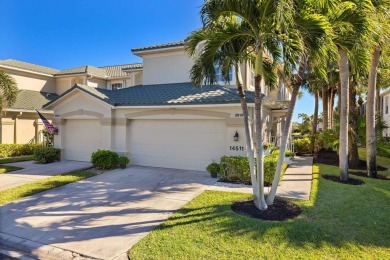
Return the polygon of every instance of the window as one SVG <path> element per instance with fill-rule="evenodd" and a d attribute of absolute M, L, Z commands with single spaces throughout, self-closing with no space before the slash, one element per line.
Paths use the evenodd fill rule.
<path fill-rule="evenodd" d="M 221 85 L 228 83 L 229 82 L 225 80 L 222 74 L 222 68 L 217 65 L 215 65 L 215 69 L 216 77 L 218 84 L 222 84 Z M 233 80 L 233 69 L 234 68 L 230 67 L 229 72 L 229 76 L 230 84 Z"/>
<path fill-rule="evenodd" d="M 386 96 L 385 101 L 385 114 L 388 114 L 389 112 L 389 105 L 388 98 L 389 100 L 388 96 Z"/>
<path fill-rule="evenodd" d="M 122 89 L 122 83 L 115 83 L 111 85 L 112 90 Z"/>

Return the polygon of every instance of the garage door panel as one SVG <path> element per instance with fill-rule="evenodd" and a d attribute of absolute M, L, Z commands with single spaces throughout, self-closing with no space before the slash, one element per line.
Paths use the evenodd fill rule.
<path fill-rule="evenodd" d="M 96 151 L 96 150 L 101 148 L 101 126 L 99 120 L 78 120 L 74 119 L 72 120 L 67 120 L 65 125 L 66 129 L 64 132 L 65 136 L 64 153 L 65 151 L 65 159 L 69 160 L 86 161 L 90 161 L 92 152 Z"/>
<path fill-rule="evenodd" d="M 197 170 L 205 170 L 205 168 L 213 159 L 218 160 L 225 152 L 226 126 L 223 120 L 134 120 L 130 122 L 128 135 L 129 139 L 128 147 L 131 159 L 133 164 L 150 166 Z"/>

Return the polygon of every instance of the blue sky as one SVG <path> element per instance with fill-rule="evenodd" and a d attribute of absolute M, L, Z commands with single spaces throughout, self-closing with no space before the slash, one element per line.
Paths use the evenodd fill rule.
<path fill-rule="evenodd" d="M 44 0 L 27 1 L 17 0 L 0 0 L 0 7 L 2 11 L 0 18 L 0 33 L 1 37 L 0 46 L 0 59 L 14 59 L 59 69 L 65 69 L 84 65 L 105 66 L 141 62 L 141 59 L 132 54 L 130 49 L 150 45 L 182 40 L 187 37 L 190 32 L 195 30 L 201 26 L 199 11 L 203 0 L 152 0 L 148 1 L 130 0 L 113 0 L 109 1 L 97 0 L 68 1 Z M 298 101 L 293 121 L 298 121 L 297 114 L 302 113 L 313 114 L 314 98 L 306 93 L 303 98 Z"/>

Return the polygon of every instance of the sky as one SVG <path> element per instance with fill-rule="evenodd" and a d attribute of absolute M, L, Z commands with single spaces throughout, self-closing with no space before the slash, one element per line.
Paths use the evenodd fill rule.
<path fill-rule="evenodd" d="M 142 62 L 140 58 L 131 53 L 131 49 L 151 45 L 183 40 L 193 31 L 201 27 L 201 22 L 199 13 L 203 0 L 151 0 L 147 1 L 133 0 L 62 0 L 36 0 L 32 1 L 18 0 L 0 0 L 0 7 L 2 11 L 0 17 L 0 59 L 13 59 L 58 69 L 64 69 L 87 65 L 100 66 L 115 65 Z M 314 109 L 314 98 L 305 92 L 303 98 L 298 100 L 294 115 L 293 121 L 300 121 L 297 116 L 300 113 L 312 114 Z"/>

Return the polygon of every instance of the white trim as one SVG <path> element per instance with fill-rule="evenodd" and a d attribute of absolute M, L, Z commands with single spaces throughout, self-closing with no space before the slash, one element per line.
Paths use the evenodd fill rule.
<path fill-rule="evenodd" d="M 158 47 L 151 49 L 136 51 L 131 51 L 136 55 L 142 57 L 142 55 L 147 54 L 154 54 L 160 52 L 164 52 L 169 51 L 167 52 L 179 50 L 184 50 L 184 46 L 176 46 L 174 47 Z"/>
<path fill-rule="evenodd" d="M 154 108 L 154 109 L 158 108 L 158 109 L 181 108 L 195 108 L 214 107 L 241 107 L 241 104 L 239 103 L 229 103 L 227 104 L 211 104 L 191 105 L 169 105 L 149 106 L 117 106 L 114 108 L 119 109 L 130 109 L 128 108 L 137 109 Z M 249 103 L 248 106 L 249 107 L 254 107 L 254 104 Z"/>
<path fill-rule="evenodd" d="M 31 70 L 23 69 L 19 68 L 11 67 L 4 65 L 1 64 L 0 67 L 8 69 L 13 70 L 24 72 L 31 73 L 31 74 L 35 74 L 49 77 L 55 77 L 51 74 L 49 74 L 37 72 Z"/>

